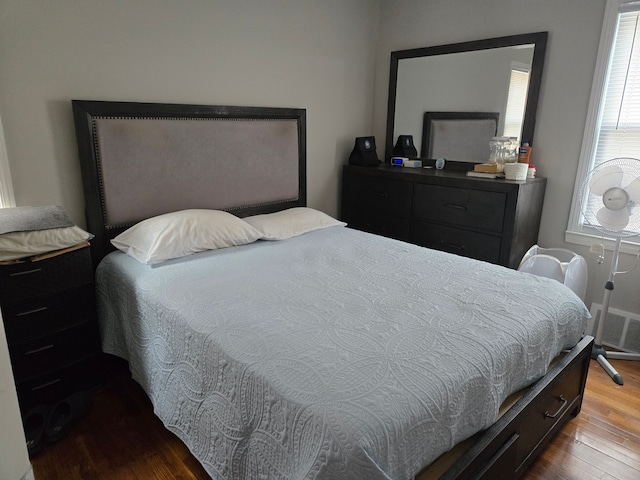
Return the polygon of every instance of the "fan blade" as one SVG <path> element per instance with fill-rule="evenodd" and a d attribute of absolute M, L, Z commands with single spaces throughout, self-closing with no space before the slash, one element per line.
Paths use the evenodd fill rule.
<path fill-rule="evenodd" d="M 609 188 L 622 186 L 621 184 L 623 177 L 623 169 L 616 165 L 611 165 L 601 169 L 593 175 L 589 182 L 589 190 L 596 195 L 603 195 Z"/>
<path fill-rule="evenodd" d="M 629 222 L 629 212 L 627 208 L 623 208 L 622 210 L 610 210 L 603 206 L 596 214 L 596 217 L 601 226 L 611 231 L 623 231 Z"/>
<path fill-rule="evenodd" d="M 626 190 L 630 197 L 635 203 L 640 204 L 640 178 L 637 178 L 631 182 L 627 187 Z"/>

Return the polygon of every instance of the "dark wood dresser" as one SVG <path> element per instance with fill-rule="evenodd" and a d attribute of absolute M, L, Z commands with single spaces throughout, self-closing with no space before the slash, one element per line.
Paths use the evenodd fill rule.
<path fill-rule="evenodd" d="M 434 249 L 441 250 L 517 269 L 523 254 L 537 241 L 546 182 L 546 178 L 536 178 L 521 182 L 498 179 L 468 177 L 464 171 L 396 167 L 387 165 L 375 167 L 361 167 L 346 165 L 343 170 L 341 219 L 353 228 L 394 238 Z"/>
<path fill-rule="evenodd" d="M 95 303 L 94 280 L 89 245 L 54 256 L 41 256 L 13 263 L 0 265 L 0 304 L 20 406 L 23 414 L 36 404 L 52 404 L 75 392 L 96 384 L 96 374 L 95 369 L 100 351 Z"/>

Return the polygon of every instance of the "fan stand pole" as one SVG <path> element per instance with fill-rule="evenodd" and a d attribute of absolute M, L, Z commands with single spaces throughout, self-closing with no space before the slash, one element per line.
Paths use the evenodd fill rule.
<path fill-rule="evenodd" d="M 619 251 L 622 238 L 618 237 L 615 244 L 609 278 L 605 286 L 605 293 L 602 306 L 600 318 L 592 352 L 591 358 L 597 359 L 598 362 L 612 379 L 619 385 L 623 385 L 623 378 L 608 361 L 607 358 L 617 359 L 640 360 L 640 354 L 636 354 L 623 352 L 611 352 L 607 353 L 602 344 L 604 329 L 608 313 L 610 299 L 614 286 L 614 277 L 617 272 Z"/>

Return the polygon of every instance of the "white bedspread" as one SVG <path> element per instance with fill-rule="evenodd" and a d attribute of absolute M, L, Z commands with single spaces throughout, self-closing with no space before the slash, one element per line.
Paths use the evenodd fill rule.
<path fill-rule="evenodd" d="M 99 266 L 97 282 L 103 349 L 128 360 L 134 378 L 144 387 L 165 426 L 180 437 L 215 479 L 409 479 L 455 444 L 495 422 L 500 404 L 508 395 L 542 377 L 550 361 L 563 349 L 574 346 L 582 336 L 589 314 L 583 303 L 567 288 L 556 281 L 340 227 L 334 227 L 279 242 L 259 241 L 253 244 L 197 254 L 153 267 L 141 264 L 118 251 L 108 255 Z"/>

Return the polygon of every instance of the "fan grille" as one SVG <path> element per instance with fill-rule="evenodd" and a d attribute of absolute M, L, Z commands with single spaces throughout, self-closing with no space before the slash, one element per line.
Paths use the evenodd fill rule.
<path fill-rule="evenodd" d="M 629 213 L 629 223 L 621 230 L 609 228 L 601 224 L 596 215 L 605 207 L 603 195 L 594 193 L 591 188 L 593 178 L 603 180 L 613 186 L 620 187 L 624 190 L 635 180 L 640 178 L 640 160 L 634 158 L 620 157 L 601 163 L 590 171 L 582 185 L 580 194 L 581 202 L 581 209 L 584 216 L 584 225 L 592 227 L 610 237 L 626 237 L 640 234 L 640 203 L 631 199 L 626 207 Z"/>

